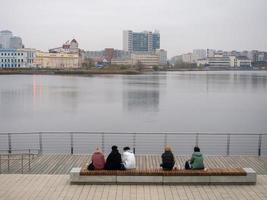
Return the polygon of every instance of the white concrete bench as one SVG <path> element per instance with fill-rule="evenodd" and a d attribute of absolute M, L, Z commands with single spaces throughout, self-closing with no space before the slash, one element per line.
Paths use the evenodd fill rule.
<path fill-rule="evenodd" d="M 170 171 L 156 170 L 143 170 L 109 171 L 105 170 L 97 171 L 86 171 L 81 168 L 72 168 L 70 175 L 70 183 L 96 184 L 162 184 L 226 184 L 256 184 L 257 178 L 256 172 L 252 168 L 234 169 L 218 169 L 196 170 L 174 170 Z"/>

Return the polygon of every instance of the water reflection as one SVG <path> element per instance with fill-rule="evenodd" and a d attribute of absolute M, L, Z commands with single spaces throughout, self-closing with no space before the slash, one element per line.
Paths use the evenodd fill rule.
<path fill-rule="evenodd" d="M 247 90 L 248 92 L 260 90 L 267 88 L 267 76 L 262 72 L 248 72 L 185 72 L 176 74 L 173 78 L 179 81 L 182 81 L 187 83 L 185 87 L 189 88 L 193 87 L 200 89 L 200 87 L 206 88 L 206 92 L 212 92 L 214 91 L 219 92 L 226 91 L 243 92 Z M 198 88 L 194 85 L 198 83 Z"/>
<path fill-rule="evenodd" d="M 160 89 L 160 82 L 162 78 L 162 76 L 151 74 L 153 75 L 139 76 L 131 76 L 123 77 L 123 106 L 124 110 L 133 112 L 137 111 L 148 112 L 157 112 L 159 111 Z"/>

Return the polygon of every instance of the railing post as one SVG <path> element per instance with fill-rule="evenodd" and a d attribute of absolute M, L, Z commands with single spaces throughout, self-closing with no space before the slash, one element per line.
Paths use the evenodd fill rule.
<path fill-rule="evenodd" d="M 73 133 L 71 131 L 70 136 L 70 141 L 71 151 L 72 156 L 74 151 L 73 146 Z"/>
<path fill-rule="evenodd" d="M 102 152 L 104 153 L 105 151 L 105 142 L 104 133 L 102 133 L 101 140 L 102 145 L 101 143 Z"/>
<path fill-rule="evenodd" d="M 232 135 L 228 134 L 227 137 L 227 146 L 226 153 L 228 157 L 230 154 L 230 136 Z"/>
<path fill-rule="evenodd" d="M 1 153 L 0 155 L 0 175 L 2 172 L 2 165 L 1 167 L 2 161 L 1 162 L 2 157 L 1 159 Z"/>
<path fill-rule="evenodd" d="M 23 154 L 21 154 L 21 171 L 23 175 Z"/>
<path fill-rule="evenodd" d="M 11 141 L 12 143 L 11 138 L 11 133 L 8 133 L 8 150 L 9 148 L 8 152 L 11 153 L 12 151 L 12 145 Z"/>
<path fill-rule="evenodd" d="M 40 154 L 44 153 L 43 152 L 43 145 L 42 134 L 43 133 L 39 132 L 39 144 Z"/>
<path fill-rule="evenodd" d="M 133 133 L 133 152 L 135 155 L 136 151 L 136 133 Z"/>
<path fill-rule="evenodd" d="M 196 133 L 196 139 L 195 146 L 197 146 L 198 148 L 199 144 L 199 133 Z"/>
<path fill-rule="evenodd" d="M 31 171 L 31 150 L 29 148 L 29 155 L 28 166 L 28 170 Z"/>
<path fill-rule="evenodd" d="M 8 154 L 8 173 L 10 169 L 10 162 L 9 158 L 10 154 Z"/>
<path fill-rule="evenodd" d="M 262 140 L 262 134 L 259 134 L 258 147 L 258 156 L 261 156 L 261 152 Z"/>

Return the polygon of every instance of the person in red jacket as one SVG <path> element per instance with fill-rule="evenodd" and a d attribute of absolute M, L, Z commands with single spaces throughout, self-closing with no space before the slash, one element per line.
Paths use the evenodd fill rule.
<path fill-rule="evenodd" d="M 91 158 L 91 162 L 88 167 L 88 170 L 100 170 L 104 169 L 105 165 L 105 160 L 104 155 L 101 150 L 97 147 Z"/>

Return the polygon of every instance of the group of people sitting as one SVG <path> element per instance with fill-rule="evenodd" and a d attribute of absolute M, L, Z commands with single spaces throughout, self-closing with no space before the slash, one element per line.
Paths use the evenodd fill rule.
<path fill-rule="evenodd" d="M 136 167 L 136 162 L 134 153 L 131 151 L 129 147 L 125 147 L 124 146 L 122 156 L 119 152 L 118 147 L 114 145 L 111 149 L 112 149 L 111 153 L 108 156 L 106 160 L 105 159 L 104 154 L 97 148 L 95 152 L 93 154 L 91 160 L 92 161 L 88 166 L 88 170 L 99 170 L 103 169 L 110 170 L 116 170 L 135 169 Z"/>
<path fill-rule="evenodd" d="M 102 169 L 111 170 L 120 170 L 135 169 L 136 167 L 136 161 L 134 153 L 131 151 L 129 147 L 125 147 L 123 148 L 123 152 L 121 155 L 120 153 L 117 146 L 113 145 L 111 149 L 112 149 L 111 153 L 108 156 L 106 160 L 105 159 L 104 155 L 100 150 L 98 147 L 95 152 L 93 154 L 91 159 L 91 163 L 88 166 L 88 170 L 104 170 Z M 202 153 L 200 152 L 200 148 L 196 146 L 192 155 L 191 159 L 186 161 L 185 164 L 185 169 L 204 169 L 204 161 Z M 162 170 L 171 170 L 174 168 L 175 164 L 175 159 L 170 146 L 166 145 L 164 152 L 161 157 L 163 162 L 159 165 L 164 169 Z"/>

